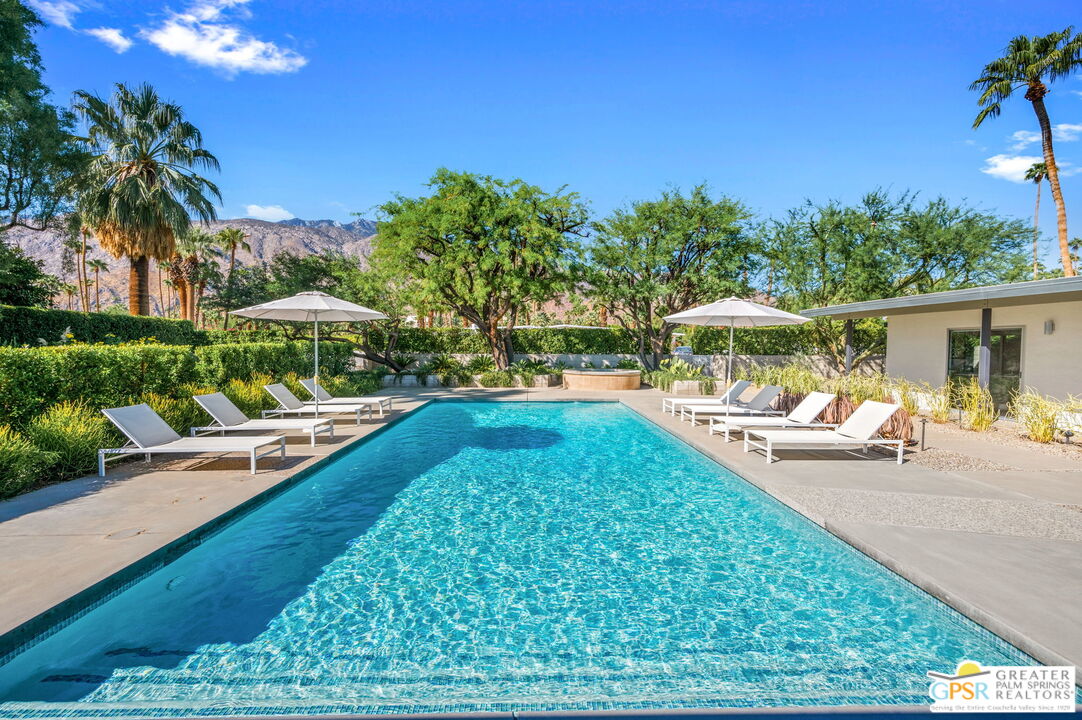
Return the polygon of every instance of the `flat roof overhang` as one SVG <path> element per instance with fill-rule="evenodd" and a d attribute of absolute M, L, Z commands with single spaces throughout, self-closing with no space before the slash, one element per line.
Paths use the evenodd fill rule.
<path fill-rule="evenodd" d="M 1082 301 L 1082 276 L 1067 278 L 1059 278 L 907 296 L 853 303 L 804 310 L 799 313 L 807 317 L 832 317 L 848 319 L 971 309 L 976 309 L 1076 301 Z"/>

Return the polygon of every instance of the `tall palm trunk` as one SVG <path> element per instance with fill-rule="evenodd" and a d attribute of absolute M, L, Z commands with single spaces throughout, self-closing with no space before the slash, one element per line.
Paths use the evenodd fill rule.
<path fill-rule="evenodd" d="M 161 259 L 156 260 L 159 305 L 159 313 L 162 317 L 166 317 L 166 299 L 163 290 L 163 281 L 161 263 Z"/>
<path fill-rule="evenodd" d="M 1066 213 L 1058 176 L 1058 171 L 1053 150 L 1051 126 L 1043 99 L 1047 92 L 1046 86 L 1042 83 L 1031 83 L 1024 97 L 1032 103 L 1041 130 L 1043 155 L 1045 160 L 1047 176 L 1057 211 L 1058 238 L 1061 252 L 1061 261 L 1065 277 L 1074 277 L 1076 275 L 1071 258 L 1068 236 Z"/>
<path fill-rule="evenodd" d="M 81 247 L 79 261 L 79 272 L 80 300 L 83 312 L 89 312 L 89 284 L 86 265 L 87 261 L 87 233 L 84 228 L 81 232 Z"/>
<path fill-rule="evenodd" d="M 1037 281 L 1039 274 L 1038 244 L 1039 240 L 1039 213 L 1041 193 L 1041 185 L 1038 181 L 1037 186 L 1035 209 L 1034 222 L 1033 255 L 1033 279 Z"/>
<path fill-rule="evenodd" d="M 95 279 L 94 283 L 95 291 L 95 311 L 100 313 L 100 294 L 99 271 L 95 268 Z"/>
<path fill-rule="evenodd" d="M 149 315 L 149 259 L 146 255 L 138 258 L 130 258 L 129 283 L 129 314 L 134 315 Z"/>

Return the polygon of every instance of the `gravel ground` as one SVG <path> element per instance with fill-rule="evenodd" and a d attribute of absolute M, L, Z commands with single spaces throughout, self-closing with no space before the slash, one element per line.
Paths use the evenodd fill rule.
<path fill-rule="evenodd" d="M 931 528 L 1023 537 L 1035 537 L 1082 542 L 1082 506 L 1031 501 L 952 497 L 787 485 L 771 485 L 771 492 L 792 500 L 795 505 L 835 520 L 902 526 Z"/>
<path fill-rule="evenodd" d="M 969 437 L 986 438 L 990 443 L 1013 446 L 1034 451 L 1082 460 L 1082 436 L 1069 445 L 1062 442 L 1038 443 L 1030 440 L 1024 434 L 1024 429 L 1015 422 L 1000 420 L 988 432 L 980 433 L 962 429 L 954 422 L 939 424 L 930 421 L 928 427 L 929 436 L 935 433 L 962 435 Z M 914 436 L 919 439 L 919 422 L 915 422 Z"/>
<path fill-rule="evenodd" d="M 948 472 L 953 471 L 1001 471 L 1022 469 L 951 451 L 940 448 L 933 447 L 921 452 L 916 452 L 906 455 L 906 461 L 936 470 Z"/>

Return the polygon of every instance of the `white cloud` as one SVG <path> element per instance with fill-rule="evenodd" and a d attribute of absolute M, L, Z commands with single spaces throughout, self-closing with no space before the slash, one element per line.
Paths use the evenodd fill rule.
<path fill-rule="evenodd" d="M 1053 138 L 1057 141 L 1064 142 L 1077 141 L 1082 133 L 1082 124 L 1059 123 L 1053 127 Z"/>
<path fill-rule="evenodd" d="M 980 171 L 994 177 L 1017 183 L 1029 182 L 1025 179 L 1025 173 L 1034 163 L 1043 162 L 1043 157 L 1033 156 L 999 154 L 986 159 L 986 166 Z M 1068 177 L 1082 173 L 1082 168 L 1076 167 L 1071 163 L 1063 161 L 1058 161 L 1057 166 L 1059 177 Z"/>
<path fill-rule="evenodd" d="M 1027 182 L 1024 177 L 1027 170 L 1035 163 L 1042 162 L 1042 158 L 1038 156 L 1012 155 L 999 154 L 986 159 L 986 166 L 980 171 L 994 177 L 1018 183 Z"/>
<path fill-rule="evenodd" d="M 74 17 L 80 12 L 80 8 L 73 3 L 66 0 L 29 0 L 28 4 L 48 22 L 72 30 Z"/>
<path fill-rule="evenodd" d="M 247 204 L 245 210 L 246 216 L 266 221 L 275 222 L 288 219 L 295 217 L 294 214 L 279 205 L 274 205 L 262 206 L 254 204 Z"/>
<path fill-rule="evenodd" d="M 1020 130 L 1013 133 L 1011 137 L 1015 144 L 1010 148 L 1016 151 L 1020 151 L 1030 144 L 1039 141 L 1041 138 L 1040 132 Z"/>
<path fill-rule="evenodd" d="M 1052 126 L 1052 137 L 1055 142 L 1070 142 L 1078 140 L 1082 135 L 1082 124 L 1060 123 Z M 1019 151 L 1031 144 L 1041 141 L 1041 133 L 1034 131 L 1019 130 L 1013 133 L 1010 138 L 1015 142 L 1010 148 L 1015 151 Z"/>
<path fill-rule="evenodd" d="M 171 55 L 183 57 L 197 64 L 219 69 L 230 75 L 242 72 L 269 74 L 294 72 L 307 64 L 307 59 L 293 50 L 280 47 L 273 42 L 259 39 L 226 17 L 229 11 L 236 10 L 234 14 L 243 17 L 248 15 L 244 7 L 249 0 L 200 0 L 183 13 L 172 13 L 160 26 L 141 32 L 143 37 L 163 51 Z"/>
<path fill-rule="evenodd" d="M 121 30 L 117 28 L 100 27 L 86 30 L 84 32 L 100 40 L 109 46 L 118 53 L 123 53 L 130 49 L 133 44 L 132 40 L 125 36 Z"/>

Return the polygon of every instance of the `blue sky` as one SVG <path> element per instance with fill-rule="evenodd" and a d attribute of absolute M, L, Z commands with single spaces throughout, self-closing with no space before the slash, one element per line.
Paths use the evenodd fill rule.
<path fill-rule="evenodd" d="M 939 194 L 1026 219 L 1032 218 L 1034 188 L 1010 180 L 1041 150 L 1027 138 L 1037 127 L 1031 108 L 1021 97 L 977 132 L 969 128 L 978 107 L 968 85 L 1014 34 L 1044 34 L 1078 20 L 1077 3 L 1066 0 L 999 1 L 619 2 L 481 2 L 202 0 L 118 2 L 107 0 L 35 0 L 31 3 L 51 23 L 38 37 L 50 85 L 62 102 L 77 88 L 107 93 L 112 83 L 150 81 L 165 96 L 182 104 L 222 162 L 223 217 L 258 215 L 348 220 L 352 211 L 365 213 L 397 192 L 416 195 L 437 166 L 525 179 L 549 189 L 565 185 L 586 197 L 598 215 L 671 185 L 686 187 L 703 181 L 765 215 L 778 214 L 806 198 L 851 200 L 877 186 Z M 1055 85 L 1047 103 L 1061 140 L 1058 149 L 1069 216 L 1082 219 L 1082 142 L 1082 77 Z M 1056 223 L 1047 187 L 1042 222 L 1050 239 Z"/>

